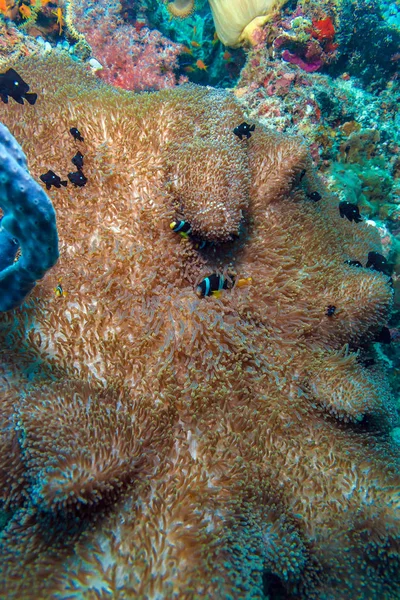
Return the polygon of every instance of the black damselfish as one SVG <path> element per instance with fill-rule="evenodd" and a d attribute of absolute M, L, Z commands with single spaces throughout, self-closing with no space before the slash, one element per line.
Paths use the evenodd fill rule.
<path fill-rule="evenodd" d="M 384 326 L 374 340 L 376 342 L 386 344 L 390 344 L 391 342 L 391 334 L 389 328 L 386 326 Z"/>
<path fill-rule="evenodd" d="M 37 99 L 37 93 L 28 93 L 30 88 L 30 87 L 12 67 L 4 73 L 0 75 L 0 97 L 3 102 L 7 104 L 8 102 L 8 97 L 13 98 L 18 104 L 24 104 L 24 98 L 29 104 L 34 105 Z"/>
<path fill-rule="evenodd" d="M 71 160 L 71 161 L 77 168 L 80 172 L 82 170 L 84 163 L 84 157 L 82 153 L 78 151 L 75 155 Z"/>
<path fill-rule="evenodd" d="M 362 218 L 359 212 L 358 205 L 354 204 L 347 201 L 343 201 L 339 203 L 339 211 L 342 218 L 346 217 L 350 222 L 353 221 L 357 223 L 361 222 Z"/>
<path fill-rule="evenodd" d="M 244 136 L 248 139 L 251 137 L 251 131 L 252 133 L 255 129 L 255 125 L 249 125 L 248 123 L 244 122 L 238 126 L 234 128 L 233 133 L 237 136 L 238 136 L 241 141 Z"/>
<path fill-rule="evenodd" d="M 72 184 L 78 187 L 82 187 L 86 185 L 87 181 L 87 179 L 84 174 L 80 171 L 75 171 L 77 172 L 70 173 L 68 174 L 68 178 Z"/>
<path fill-rule="evenodd" d="M 60 177 L 53 172 L 52 170 L 48 170 L 47 173 L 40 175 L 40 178 L 43 183 L 45 183 L 47 191 L 48 190 L 50 190 L 52 186 L 53 186 L 60 189 L 61 185 L 65 187 L 67 186 L 67 181 L 62 181 Z"/>
<path fill-rule="evenodd" d="M 79 131 L 76 127 L 72 127 L 71 129 L 70 127 L 70 132 L 74 139 L 83 142 L 84 140 L 84 139 Z"/>
<path fill-rule="evenodd" d="M 384 256 L 377 252 L 373 251 L 368 253 L 368 258 L 366 268 L 370 268 L 374 270 L 378 271 L 390 276 L 392 271 L 392 266 L 387 260 Z"/>
<path fill-rule="evenodd" d="M 209 296 L 213 295 L 219 297 L 222 290 L 228 288 L 228 280 L 221 275 L 213 274 L 204 279 L 196 288 L 196 292 L 199 297 Z"/>
<path fill-rule="evenodd" d="M 312 191 L 308 196 L 312 201 L 317 202 L 322 198 L 321 194 L 318 194 L 320 193 L 316 191 Z"/>

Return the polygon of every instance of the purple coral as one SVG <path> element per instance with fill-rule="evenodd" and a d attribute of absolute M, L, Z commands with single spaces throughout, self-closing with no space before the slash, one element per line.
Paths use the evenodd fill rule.
<path fill-rule="evenodd" d="M 316 71 L 320 69 L 323 63 L 321 57 L 315 56 L 311 62 L 308 62 L 299 56 L 288 51 L 289 50 L 283 50 L 282 57 L 285 61 L 298 66 L 303 70 L 307 72 L 312 72 Z"/>

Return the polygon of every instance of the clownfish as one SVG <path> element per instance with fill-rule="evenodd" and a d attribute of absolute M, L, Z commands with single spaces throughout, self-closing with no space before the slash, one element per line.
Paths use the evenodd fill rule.
<path fill-rule="evenodd" d="M 56 297 L 66 297 L 67 294 L 66 293 L 63 289 L 61 283 L 57 283 L 59 284 L 54 288 L 54 292 Z"/>
<path fill-rule="evenodd" d="M 208 242 L 204 240 L 196 240 L 194 243 L 194 248 L 197 250 L 201 250 L 205 248 L 207 246 Z"/>
<path fill-rule="evenodd" d="M 181 221 L 175 221 L 170 223 L 170 227 L 173 232 L 178 233 L 184 238 L 188 238 L 192 232 L 192 230 L 191 225 L 187 222 L 183 220 L 179 220 Z"/>
<path fill-rule="evenodd" d="M 196 288 L 196 293 L 199 297 L 212 296 L 219 298 L 221 294 L 222 290 L 227 289 L 229 284 L 227 279 L 225 279 L 222 275 L 212 274 L 201 281 L 199 285 Z"/>

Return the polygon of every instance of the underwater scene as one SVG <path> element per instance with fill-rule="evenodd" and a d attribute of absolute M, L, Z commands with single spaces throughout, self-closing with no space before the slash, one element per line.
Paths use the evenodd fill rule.
<path fill-rule="evenodd" d="M 400 600 L 400 1 L 375 0 L 0 0 L 0 600 Z"/>

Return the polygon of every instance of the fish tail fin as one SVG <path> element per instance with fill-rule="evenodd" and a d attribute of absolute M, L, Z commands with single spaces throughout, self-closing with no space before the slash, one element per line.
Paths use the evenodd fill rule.
<path fill-rule="evenodd" d="M 37 98 L 37 94 L 35 93 L 26 93 L 25 96 L 26 99 L 30 105 L 34 105 L 36 102 Z"/>
<path fill-rule="evenodd" d="M 66 180 L 64 180 L 60 182 L 62 186 L 67 187 L 68 181 Z"/>

